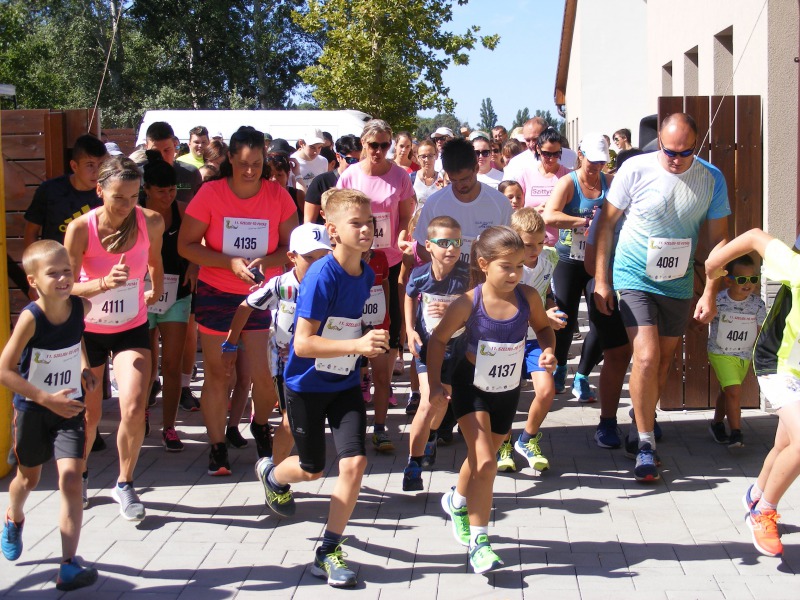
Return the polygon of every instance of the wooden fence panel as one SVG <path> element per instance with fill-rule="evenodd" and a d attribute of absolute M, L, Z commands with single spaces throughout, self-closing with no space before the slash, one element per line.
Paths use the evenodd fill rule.
<path fill-rule="evenodd" d="M 45 128 L 45 117 L 50 111 L 42 109 L 43 110 L 8 110 L 0 111 L 0 119 L 2 119 L 2 135 L 5 136 L 30 133 L 35 132 L 44 132 Z"/>
<path fill-rule="evenodd" d="M 129 155 L 136 149 L 136 130 L 132 128 L 125 128 L 123 129 L 103 129 L 103 131 L 111 142 L 117 143 L 121 150 L 125 155 Z"/>
<path fill-rule="evenodd" d="M 710 98 L 706 96 L 685 97 L 685 112 L 693 117 L 697 126 L 698 134 L 696 155 L 708 161 L 710 140 L 706 136 L 709 126 L 709 107 Z M 705 143 L 702 142 L 705 138 Z"/>

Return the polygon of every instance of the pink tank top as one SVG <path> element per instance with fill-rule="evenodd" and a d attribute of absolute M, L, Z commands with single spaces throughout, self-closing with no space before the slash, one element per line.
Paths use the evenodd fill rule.
<path fill-rule="evenodd" d="M 129 278 L 126 285 L 99 294 L 91 298 L 92 308 L 86 319 L 86 331 L 94 333 L 117 333 L 133 329 L 147 321 L 147 310 L 144 300 L 144 278 L 147 271 L 150 242 L 147 230 L 147 225 L 143 210 L 139 206 L 135 207 L 138 233 L 134 246 L 125 252 L 125 264 L 130 265 Z M 96 209 L 89 212 L 89 234 L 87 248 L 83 257 L 80 281 L 85 281 L 105 276 L 119 260 L 122 253 L 110 253 L 103 247 L 98 234 Z"/>

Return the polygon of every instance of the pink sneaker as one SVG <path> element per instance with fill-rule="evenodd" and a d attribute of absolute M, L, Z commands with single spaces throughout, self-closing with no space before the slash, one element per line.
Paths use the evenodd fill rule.
<path fill-rule="evenodd" d="M 388 401 L 388 402 L 390 406 L 395 407 L 399 404 L 394 394 L 394 392 L 393 388 L 394 387 L 390 388 L 390 395 Z"/>

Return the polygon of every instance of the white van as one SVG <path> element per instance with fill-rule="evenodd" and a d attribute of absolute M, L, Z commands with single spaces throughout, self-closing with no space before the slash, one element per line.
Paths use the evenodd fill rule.
<path fill-rule="evenodd" d="M 209 131 L 210 138 L 220 132 L 226 143 L 230 141 L 230 137 L 240 126 L 248 125 L 271 135 L 273 139 L 283 138 L 293 145 L 300 139 L 317 129 L 329 132 L 335 141 L 340 136 L 350 134 L 360 136 L 365 123 L 371 119 L 371 115 L 355 110 L 176 110 L 166 109 L 145 111 L 136 142 L 137 146 L 145 143 L 145 136 L 147 129 L 152 123 L 164 121 L 170 124 L 181 142 L 189 142 L 189 130 L 200 125 L 205 126 Z"/>

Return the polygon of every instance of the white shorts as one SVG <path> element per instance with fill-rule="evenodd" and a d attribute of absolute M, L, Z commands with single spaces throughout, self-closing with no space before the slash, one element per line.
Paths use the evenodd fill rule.
<path fill-rule="evenodd" d="M 760 389 L 773 409 L 778 410 L 789 403 L 800 402 L 800 379 L 790 374 L 778 373 L 757 377 Z"/>

